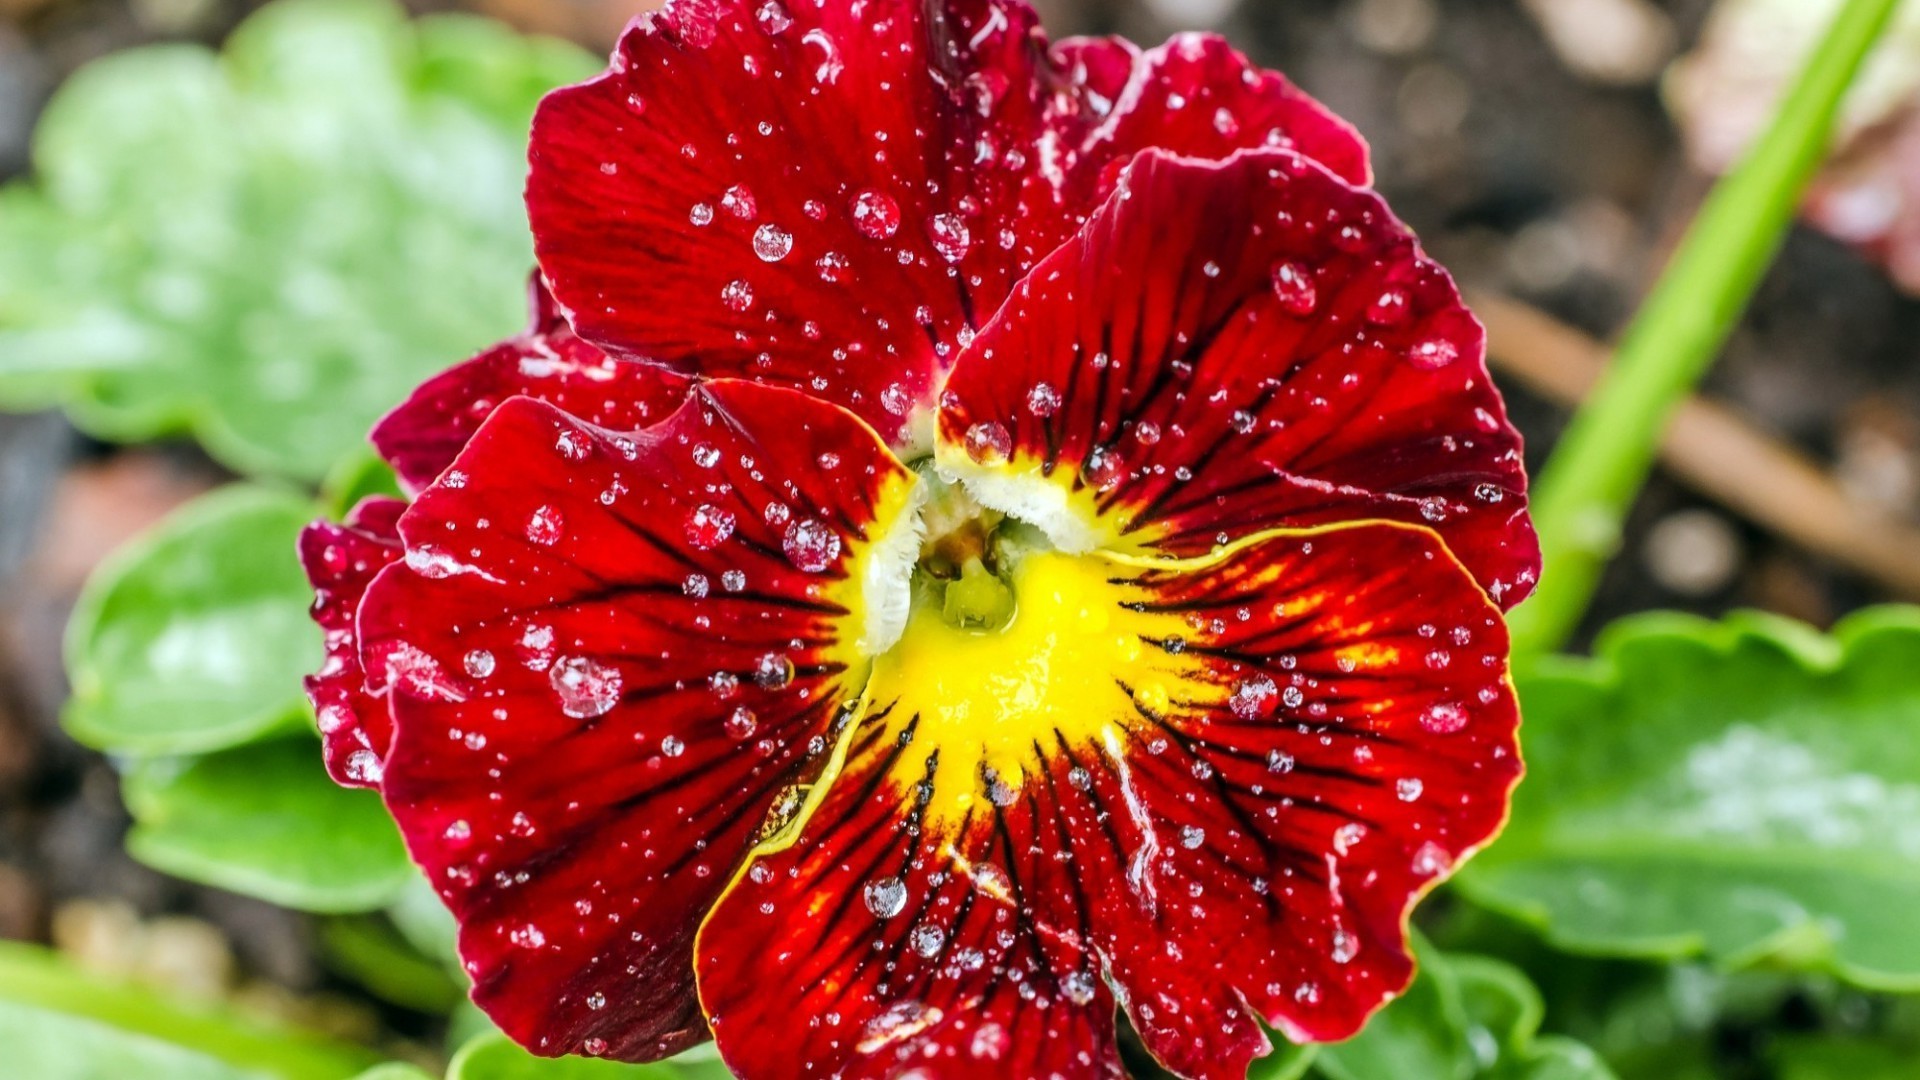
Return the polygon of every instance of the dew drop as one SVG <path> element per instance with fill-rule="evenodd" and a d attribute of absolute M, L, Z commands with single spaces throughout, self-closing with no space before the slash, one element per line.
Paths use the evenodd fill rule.
<path fill-rule="evenodd" d="M 743 313 L 750 309 L 754 302 L 754 293 L 750 284 L 743 280 L 736 279 L 729 282 L 722 288 L 721 299 L 727 309 L 737 313 Z"/>
<path fill-rule="evenodd" d="M 1054 415 L 1058 410 L 1062 402 L 1061 393 L 1049 383 L 1041 382 L 1036 384 L 1029 390 L 1026 400 L 1027 407 L 1034 416 L 1044 418 Z"/>
<path fill-rule="evenodd" d="M 1318 305 L 1317 289 L 1311 271 L 1297 263 L 1283 262 L 1273 267 L 1272 282 L 1276 297 L 1284 310 L 1295 317 L 1304 317 L 1313 313 Z"/>
<path fill-rule="evenodd" d="M 734 217 L 740 220 L 750 220 L 757 216 L 757 202 L 751 190 L 744 185 L 734 185 L 725 192 L 721 201 L 721 207 L 729 212 Z"/>
<path fill-rule="evenodd" d="M 1332 933 L 1330 955 L 1335 963 L 1344 964 L 1351 962 L 1358 954 L 1360 946 L 1356 936 L 1342 929 L 1337 929 Z"/>
<path fill-rule="evenodd" d="M 1396 326 L 1405 323 L 1411 315 L 1410 300 L 1406 292 L 1398 288 L 1389 288 L 1382 293 L 1369 307 L 1366 313 L 1367 320 L 1376 325 L 1386 327 Z"/>
<path fill-rule="evenodd" d="M 1420 724 L 1426 730 L 1435 734 L 1453 734 L 1465 729 L 1468 721 L 1468 713 L 1460 704 L 1452 702 L 1443 702 L 1433 704 L 1423 711 L 1420 718 Z"/>
<path fill-rule="evenodd" d="M 805 573 L 819 573 L 831 566 L 841 553 L 842 541 L 829 525 L 817 519 L 794 520 L 788 527 L 782 541 L 782 548 L 791 564 Z"/>
<path fill-rule="evenodd" d="M 526 527 L 525 534 L 530 542 L 543 546 L 551 546 L 558 542 L 562 534 L 564 522 L 563 516 L 557 509 L 549 505 L 542 505 L 533 512 Z"/>
<path fill-rule="evenodd" d="M 1398 780 L 1395 784 L 1396 794 L 1400 801 L 1407 802 L 1417 801 L 1425 788 L 1421 779 L 1408 777 Z"/>
<path fill-rule="evenodd" d="M 481 679 L 489 677 L 496 668 L 496 659 L 492 653 L 485 649 L 473 649 L 464 656 L 464 667 L 470 677 Z"/>
<path fill-rule="evenodd" d="M 895 235 L 901 222 L 900 210 L 896 201 L 882 192 L 872 189 L 866 189 L 857 194 L 852 203 L 851 214 L 854 223 L 859 232 L 870 239 L 881 240 L 890 238 Z"/>
<path fill-rule="evenodd" d="M 1427 370 L 1436 370 L 1447 367 L 1459 359 L 1460 352 L 1458 346 L 1452 341 L 1445 338 L 1431 338 L 1417 342 L 1411 346 L 1407 354 L 1410 361 L 1417 367 Z"/>
<path fill-rule="evenodd" d="M 687 519 L 685 533 L 688 542 L 700 550 L 712 550 L 732 536 L 735 528 L 735 516 L 726 509 L 710 504 L 704 504 L 696 509 Z"/>
<path fill-rule="evenodd" d="M 1257 675 L 1238 682 L 1229 698 L 1229 708 L 1234 715 L 1245 720 L 1261 719 L 1272 715 L 1279 696 L 1279 689 L 1272 679 L 1264 675 Z"/>
<path fill-rule="evenodd" d="M 1094 1001 L 1097 991 L 1097 983 L 1091 972 L 1081 971 L 1074 971 L 1063 977 L 1060 984 L 1063 995 L 1068 1001 L 1077 1006 L 1086 1006 Z"/>
<path fill-rule="evenodd" d="M 909 937 L 911 946 L 917 954 L 926 959 L 932 959 L 938 955 L 946 939 L 946 933 L 942 928 L 931 924 L 923 924 L 914 928 Z"/>
<path fill-rule="evenodd" d="M 1007 428 L 998 422 L 987 421 L 970 426 L 964 435 L 965 447 L 970 458 L 977 463 L 985 465 L 997 465 L 1005 463 L 1010 457 L 1012 450 L 1012 437 Z"/>
<path fill-rule="evenodd" d="M 757 8 L 756 19 L 763 30 L 770 35 L 780 35 L 792 26 L 793 20 L 783 5 L 776 0 L 767 0 Z"/>
<path fill-rule="evenodd" d="M 907 901 L 907 890 L 905 884 L 897 877 L 886 877 L 869 882 L 864 888 L 864 900 L 869 911 L 877 918 L 890 919 L 903 911 Z"/>
<path fill-rule="evenodd" d="M 790 233 L 776 225 L 770 223 L 759 226 L 754 235 L 753 246 L 756 255 L 765 262 L 776 263 L 782 260 L 791 252 L 793 245 L 793 237 Z"/>
<path fill-rule="evenodd" d="M 1120 453 L 1111 447 L 1098 447 L 1089 456 L 1081 472 L 1088 485 L 1100 492 L 1110 491 L 1119 486 L 1127 477 L 1127 466 Z"/>
<path fill-rule="evenodd" d="M 678 758 L 684 751 L 685 747 L 683 741 L 674 735 L 667 735 L 661 739 L 660 749 L 663 755 L 669 758 Z"/>
<path fill-rule="evenodd" d="M 563 657 L 554 663 L 549 671 L 549 682 L 561 700 L 563 713 L 577 719 L 588 719 L 604 715 L 618 703 L 622 686 L 622 677 L 617 669 L 585 657 Z"/>
<path fill-rule="evenodd" d="M 729 737 L 737 741 L 744 741 L 752 737 L 757 729 L 757 716 L 749 709 L 743 706 L 734 710 L 723 723 L 724 729 Z"/>
<path fill-rule="evenodd" d="M 345 762 L 344 771 L 349 778 L 358 783 L 376 785 L 383 779 L 384 768 L 379 756 L 369 749 L 358 749 L 349 754 Z"/>
<path fill-rule="evenodd" d="M 778 653 L 768 653 L 761 656 L 756 662 L 752 680 L 760 687 L 769 690 L 780 690 L 791 684 L 796 672 L 794 665 L 787 657 Z"/>
<path fill-rule="evenodd" d="M 949 263 L 958 263 L 964 259 L 971 245 L 970 232 L 964 220 L 953 214 L 942 214 L 931 217 L 926 230 L 937 252 Z"/>

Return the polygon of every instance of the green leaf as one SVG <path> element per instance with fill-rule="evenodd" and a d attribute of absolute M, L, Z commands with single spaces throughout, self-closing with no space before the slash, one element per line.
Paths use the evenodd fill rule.
<path fill-rule="evenodd" d="M 190 759 L 149 759 L 136 762 L 124 776 L 125 797 L 136 822 L 126 844 L 134 857 L 164 872 L 298 909 L 325 912 L 369 911 L 391 902 L 415 876 L 395 828 L 375 793 L 338 787 L 324 772 L 318 744 L 297 736 Z"/>
<path fill-rule="evenodd" d="M 197 500 L 105 564 L 88 583 L 68 629 L 67 658 L 73 693 L 64 722 L 79 741 L 100 749 L 129 754 L 184 753 L 228 747 L 312 724 L 301 694 L 301 677 L 317 668 L 322 658 L 321 634 L 306 614 L 312 597 L 294 550 L 298 533 L 318 512 L 305 498 L 264 488 L 235 486 Z"/>
<path fill-rule="evenodd" d="M 1920 609 L 1890 608 L 1860 614 L 1826 637 L 1784 620 L 1749 614 L 1717 624 L 1675 616 L 1642 617 L 1617 626 L 1604 636 L 1594 661 L 1554 661 L 1521 682 L 1529 776 L 1517 792 L 1511 823 L 1502 838 L 1468 867 L 1459 882 L 1475 899 L 1538 925 L 1556 944 L 1579 951 L 1667 959 L 1700 955 L 1730 968 L 1764 963 L 1779 970 L 1826 971 L 1866 988 L 1920 990 L 1920 756 Z"/>
<path fill-rule="evenodd" d="M 1613 1074 L 1592 1050 L 1573 1040 L 1555 1036 L 1537 1037 L 1544 1010 L 1539 993 L 1517 968 L 1491 958 L 1443 953 L 1421 940 L 1415 941 L 1420 973 L 1406 993 L 1375 1016 L 1360 1034 L 1345 1042 L 1322 1047 L 1314 1068 L 1330 1080 L 1379 1080 L 1402 1077 L 1424 1080 L 1613 1080 Z"/>
<path fill-rule="evenodd" d="M 217 1004 L 185 1001 L 139 986 L 82 972 L 42 948 L 0 941 L 0 1063 L 0 1074 L 34 1080 L 346 1080 L 374 1064 L 377 1058 L 368 1051 L 281 1023 L 252 1018 Z"/>
<path fill-rule="evenodd" d="M 38 1080 L 181 1080 L 274 1080 L 274 1073 L 236 1068 L 211 1057 L 148 1036 L 124 1031 L 99 1022 L 9 1002 L 0 1002 L 0 1045 L 5 1045 L 8 1074 Z"/>
<path fill-rule="evenodd" d="M 1771 1054 L 1777 1070 L 1777 1080 L 1912 1080 L 1920 1066 L 1920 1048 L 1858 1039 L 1804 1036 L 1782 1039 Z"/>
<path fill-rule="evenodd" d="M 690 1075 L 671 1064 L 631 1065 L 581 1057 L 549 1058 L 534 1057 L 500 1033 L 483 1035 L 464 1046 L 454 1059 L 448 1071 L 447 1080 L 685 1080 Z"/>
<path fill-rule="evenodd" d="M 108 57 L 81 70 L 55 95 L 35 136 L 36 180 L 0 193 L 0 401 L 19 406 L 65 404 L 80 426 L 105 438 L 129 442 L 187 430 L 236 470 L 314 480 L 361 444 L 371 423 L 422 379 L 520 327 L 531 252 L 521 200 L 526 134 L 533 106 L 545 89 L 591 74 L 596 62 L 578 50 L 461 16 L 408 21 L 390 0 L 279 0 L 235 31 L 224 56 L 193 46 L 150 46 Z"/>
<path fill-rule="evenodd" d="M 1246 1080 L 1298 1080 L 1308 1074 L 1318 1055 L 1319 1047 L 1315 1045 L 1299 1045 L 1287 1043 L 1283 1037 L 1276 1034 L 1270 1038 L 1276 1048 L 1271 1053 L 1251 1063 Z"/>
<path fill-rule="evenodd" d="M 389 1063 L 377 1067 L 360 1075 L 354 1080 L 434 1080 L 429 1074 L 414 1066 L 401 1063 Z"/>

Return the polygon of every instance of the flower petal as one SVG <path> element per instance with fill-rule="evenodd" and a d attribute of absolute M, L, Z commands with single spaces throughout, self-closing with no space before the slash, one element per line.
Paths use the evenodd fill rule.
<path fill-rule="evenodd" d="M 362 655 L 390 689 L 396 732 L 382 790 L 412 852 L 461 923 L 461 948 L 478 1004 L 510 1035 L 540 1054 L 572 1052 L 648 1061 L 706 1037 L 690 985 L 694 929 L 775 807 L 792 803 L 864 684 L 862 577 L 876 541 L 908 513 L 916 481 L 854 416 L 792 392 L 720 380 L 697 389 L 680 411 L 645 431 L 622 435 L 584 423 L 547 404 L 519 397 L 498 408 L 446 475 L 401 519 L 408 559 L 376 580 L 361 611 Z"/>
<path fill-rule="evenodd" d="M 508 398 L 524 395 L 552 403 L 590 423 L 619 430 L 637 429 L 672 411 L 686 396 L 687 378 L 655 365 L 615 360 L 576 336 L 554 303 L 538 273 L 531 284 L 533 318 L 529 330 L 428 381 L 376 426 L 370 439 L 410 491 L 426 488 L 448 467 L 494 409 Z"/>
<path fill-rule="evenodd" d="M 1528 518 L 1519 443 L 1484 364 L 1484 335 L 1451 283 L 1373 193 L 1352 188 L 1307 159 L 1285 151 L 1258 151 L 1215 165 L 1150 152 L 1137 157 L 1117 195 L 1075 239 L 1041 264 L 963 356 L 946 385 L 938 460 L 990 503 L 1046 524 L 1068 546 L 1112 544 L 1189 556 L 1265 529 L 1373 518 L 1433 525 L 1492 595 L 1508 608 L 1529 593 L 1538 571 L 1538 548 Z"/>
<path fill-rule="evenodd" d="M 336 782 L 351 787 L 377 787 L 393 730 L 384 694 L 368 689 L 357 646 L 356 615 L 367 588 L 379 573 L 403 555 L 397 523 L 406 506 L 402 500 L 378 497 L 367 499 L 353 509 L 344 524 L 320 521 L 303 530 L 299 544 L 301 561 L 317 596 L 311 613 L 325 633 L 326 659 L 321 671 L 304 682 L 318 721 L 327 769 Z"/>
<path fill-rule="evenodd" d="M 1318 161 L 1336 175 L 1360 187 L 1372 182 L 1366 142 L 1354 129 L 1278 73 L 1260 69 L 1218 35 L 1188 32 L 1144 53 L 1123 39 L 1066 39 L 1053 48 L 1053 61 L 1089 102 L 1085 125 L 1070 125 L 1063 116 L 1054 125 L 1069 137 L 1053 206 L 1029 206 L 1029 220 L 1059 226 L 1048 246 L 1035 245 L 1041 257 L 1068 240 L 1110 194 L 1120 174 L 1138 152 L 1158 148 L 1191 158 L 1222 160 L 1243 149 L 1288 148 Z"/>
<path fill-rule="evenodd" d="M 876 0 L 855 4 L 752 0 L 676 0 L 631 27 L 602 78 L 550 95 L 535 120 L 528 203 L 541 266 L 579 333 L 618 355 L 651 358 L 691 373 L 745 377 L 798 387 L 854 410 L 890 439 L 903 439 L 971 330 L 990 317 L 1027 269 L 1065 239 L 1096 206 L 1111 162 L 1150 144 L 1203 154 L 1282 138 L 1364 174 L 1364 146 L 1337 119 L 1274 76 L 1255 73 L 1222 45 L 1193 43 L 1141 57 L 1114 45 L 1076 44 L 1052 57 L 1024 0 Z M 1174 98 L 1189 90 L 1207 99 L 1204 130 L 1176 115 Z M 1234 135 L 1210 125 L 1222 109 L 1239 116 Z M 1204 81 L 1227 76 L 1235 86 L 1207 91 Z"/>
<path fill-rule="evenodd" d="M 1151 1052 L 1183 1076 L 1238 1077 L 1267 1044 L 1254 1012 L 1302 1041 L 1346 1038 L 1411 978 L 1404 920 L 1412 903 L 1500 827 L 1520 768 L 1501 614 L 1429 529 L 1371 522 L 1254 537 L 1206 560 L 1031 554 L 1012 572 L 1019 612 L 1005 632 L 979 635 L 920 617 L 874 672 L 867 720 L 851 734 L 845 764 L 816 812 L 749 865 L 703 928 L 697 949 L 701 996 L 726 1060 L 743 1076 L 882 1075 L 909 1064 L 934 1076 L 979 1075 L 981 1046 L 1043 1058 L 1064 1077 L 1112 1073 L 1112 1048 L 1079 1041 L 1106 1030 L 1109 980 Z M 1044 1075 L 1019 1056 L 1005 1075 Z"/>

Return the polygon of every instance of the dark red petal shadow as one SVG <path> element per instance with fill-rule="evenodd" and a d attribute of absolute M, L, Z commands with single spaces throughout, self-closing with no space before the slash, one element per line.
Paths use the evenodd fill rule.
<path fill-rule="evenodd" d="M 317 718 L 327 770 L 336 782 L 350 787 L 378 787 L 393 730 L 384 693 L 375 693 L 367 687 L 357 645 L 356 616 L 366 590 L 375 577 L 404 554 L 396 524 L 407 504 L 397 499 L 378 497 L 365 500 L 351 511 L 345 523 L 319 522 L 305 528 L 299 540 L 300 559 L 316 595 L 311 614 L 325 633 L 326 658 L 322 669 L 304 682 Z"/>
<path fill-rule="evenodd" d="M 1228 49 L 1196 38 L 1143 57 L 1115 44 L 1075 43 L 1050 56 L 1032 10 L 1021 0 L 868 0 L 859 4 L 732 0 L 676 0 L 629 29 L 606 76 L 550 95 L 535 118 L 528 202 L 541 267 L 581 335 L 621 356 L 649 358 L 692 373 L 744 377 L 800 388 L 854 410 L 890 439 L 900 438 L 910 411 L 926 404 L 972 328 L 989 318 L 1022 275 L 1092 213 L 1111 162 L 1153 144 L 1202 155 L 1282 138 L 1363 176 L 1365 148 L 1346 126 L 1275 76 L 1253 73 Z M 1209 105 L 1196 125 L 1171 106 L 1177 94 L 1193 92 Z M 1239 117 L 1223 131 L 1213 118 L 1222 110 Z"/>
<path fill-rule="evenodd" d="M 519 397 L 498 408 L 448 472 L 400 521 L 409 556 L 376 580 L 361 609 L 362 654 L 390 690 L 396 731 L 382 790 L 412 852 L 461 924 L 460 945 L 476 1002 L 510 1035 L 539 1054 L 585 1053 L 631 1060 L 658 1059 L 706 1037 L 692 990 L 691 947 L 695 929 L 786 788 L 810 775 L 838 719 L 863 686 L 865 662 L 853 644 L 856 563 L 867 537 L 899 512 L 912 477 L 854 416 L 792 392 L 721 380 L 698 389 L 678 412 L 645 431 L 624 435 L 586 424 L 547 404 Z"/>
<path fill-rule="evenodd" d="M 1031 751 L 1020 760 L 976 758 L 946 716 L 877 669 L 871 716 L 855 734 L 848 765 L 793 847 L 761 858 L 724 898 L 702 931 L 697 958 L 702 998 L 729 1066 L 758 1080 L 815 1075 L 882 1076 L 911 1066 L 927 1076 L 1114 1076 L 1108 979 L 1149 1049 L 1177 1074 L 1238 1080 L 1267 1043 L 1253 1012 L 1300 1040 L 1347 1038 L 1412 976 L 1404 919 L 1412 903 L 1501 826 L 1518 773 L 1517 707 L 1506 673 L 1507 636 L 1498 611 L 1431 531 L 1377 522 L 1259 540 L 1203 567 L 1108 568 L 1112 623 L 1091 620 L 1072 604 L 1059 609 L 1081 640 L 1113 632 L 1113 648 L 1112 686 L 1072 697 L 1091 716 L 1032 719 L 1012 704 L 980 725 L 1033 724 Z M 1024 592 L 1020 617 L 1053 618 Z M 1030 661 L 1058 678 L 1059 655 Z M 975 674 L 976 679 L 1019 679 L 1020 671 Z"/>
<path fill-rule="evenodd" d="M 615 360 L 576 336 L 554 303 L 538 273 L 531 283 L 532 321 L 529 330 L 427 381 L 374 428 L 370 439 L 411 492 L 428 487 L 453 461 L 494 409 L 513 396 L 527 396 L 546 401 L 590 423 L 618 430 L 636 430 L 671 412 L 686 396 L 688 379 L 656 365 Z"/>
<path fill-rule="evenodd" d="M 1264 529 L 1374 518 L 1432 525 L 1504 608 L 1527 596 L 1538 575 L 1538 547 L 1528 517 L 1519 441 L 1484 364 L 1484 334 L 1445 272 L 1429 260 L 1375 194 L 1352 188 L 1310 161 L 1285 151 L 1257 151 L 1214 165 L 1149 152 L 1136 158 L 1118 196 L 1073 241 L 1042 263 L 964 355 L 947 383 L 940 423 L 942 464 L 1030 473 L 1068 489 L 1085 512 L 1102 514 L 1109 532 L 1172 554 L 1196 554 Z M 1013 462 L 999 466 L 995 446 L 1012 448 Z"/>

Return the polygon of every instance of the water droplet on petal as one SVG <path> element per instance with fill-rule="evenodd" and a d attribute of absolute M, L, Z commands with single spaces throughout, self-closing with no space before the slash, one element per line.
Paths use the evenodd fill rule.
<path fill-rule="evenodd" d="M 949 263 L 958 263 L 964 259 L 970 247 L 971 239 L 969 230 L 964 220 L 955 214 L 940 214 L 931 218 L 928 223 L 928 234 L 937 252 Z"/>
<path fill-rule="evenodd" d="M 776 263 L 785 258 L 792 250 L 793 238 L 791 234 L 778 226 L 769 223 L 760 225 L 754 234 L 753 243 L 754 251 L 759 258 L 768 263 Z"/>
<path fill-rule="evenodd" d="M 1420 718 L 1421 727 L 1434 734 L 1452 734 L 1463 730 L 1468 722 L 1468 713 L 1460 704 L 1452 702 L 1440 702 L 1432 705 L 1423 711 Z"/>
<path fill-rule="evenodd" d="M 1061 393 L 1049 383 L 1041 382 L 1036 384 L 1029 390 L 1026 400 L 1027 407 L 1034 416 L 1044 418 L 1054 415 L 1058 410 L 1062 402 Z"/>
<path fill-rule="evenodd" d="M 700 550 L 712 550 L 732 536 L 736 524 L 734 515 L 726 509 L 710 504 L 704 504 L 693 511 L 687 520 L 685 532 L 688 542 Z"/>
<path fill-rule="evenodd" d="M 751 190 L 744 185 L 734 185 L 725 192 L 720 205 L 738 220 L 750 220 L 757 216 L 757 202 Z"/>
<path fill-rule="evenodd" d="M 584 657 L 564 657 L 555 662 L 549 672 L 549 681 L 561 701 L 563 713 L 577 719 L 588 719 L 604 715 L 618 703 L 623 681 L 618 669 Z"/>
<path fill-rule="evenodd" d="M 757 8 L 756 19 L 763 30 L 770 35 L 778 35 L 790 28 L 793 21 L 786 9 L 776 0 L 767 0 Z"/>
<path fill-rule="evenodd" d="M 842 544 L 840 537 L 824 522 L 816 519 L 803 519 L 792 522 L 787 529 L 782 541 L 782 548 L 791 564 L 804 572 L 818 573 L 827 569 L 840 555 Z"/>
<path fill-rule="evenodd" d="M 752 736 L 757 729 L 757 716 L 749 709 L 743 706 L 734 710 L 728 717 L 723 725 L 727 735 L 737 741 L 744 741 Z"/>
<path fill-rule="evenodd" d="M 1062 994 L 1068 1001 L 1077 1006 L 1086 1006 L 1093 1002 L 1097 993 L 1097 982 L 1090 972 L 1076 971 L 1068 974 L 1062 978 L 1060 983 Z"/>
<path fill-rule="evenodd" d="M 930 924 L 923 924 L 914 928 L 909 937 L 911 946 L 917 954 L 926 959 L 931 959 L 938 955 L 946 939 L 946 933 L 941 927 Z"/>
<path fill-rule="evenodd" d="M 889 919 L 903 912 L 907 901 L 907 890 L 905 884 L 897 877 L 886 877 L 869 882 L 864 888 L 864 897 L 867 908 L 876 918 Z"/>
<path fill-rule="evenodd" d="M 348 777 L 358 783 L 373 785 L 379 784 L 383 778 L 383 764 L 377 754 L 368 749 L 358 749 L 349 754 L 345 762 L 344 771 Z"/>
<path fill-rule="evenodd" d="M 722 289 L 721 300 L 727 309 L 737 313 L 743 313 L 750 309 L 754 302 L 754 293 L 750 284 L 743 280 L 736 280 L 727 283 Z"/>
<path fill-rule="evenodd" d="M 473 649 L 464 656 L 464 666 L 469 676 L 479 679 L 489 677 L 496 668 L 496 659 L 492 653 L 485 649 Z"/>
<path fill-rule="evenodd" d="M 1304 317 L 1313 313 L 1318 304 L 1317 288 L 1310 270 L 1295 262 L 1281 262 L 1272 270 L 1272 280 L 1274 292 L 1283 309 L 1293 316 Z"/>
<path fill-rule="evenodd" d="M 533 512 L 526 527 L 526 535 L 529 541 L 542 546 L 551 546 L 558 542 L 562 534 L 564 523 L 563 515 L 557 509 L 549 505 L 542 505 Z"/>
<path fill-rule="evenodd" d="M 1400 801 L 1407 802 L 1417 801 L 1424 789 L 1423 783 L 1419 778 L 1401 778 L 1396 783 L 1396 794 Z"/>
<path fill-rule="evenodd" d="M 985 465 L 996 465 L 1005 463 L 1010 457 L 1013 446 L 1011 434 L 1005 426 L 996 422 L 988 421 L 970 426 L 964 436 L 965 447 L 970 458 L 977 463 Z"/>
<path fill-rule="evenodd" d="M 862 190 L 854 199 L 851 208 L 852 218 L 857 229 L 866 237 L 877 240 L 891 238 L 898 230 L 901 220 L 898 203 L 888 195 L 873 189 Z"/>
<path fill-rule="evenodd" d="M 1408 351 L 1409 360 L 1417 367 L 1428 370 L 1437 370 L 1448 366 L 1456 361 L 1460 355 L 1458 346 L 1451 340 L 1444 338 L 1432 338 L 1415 343 Z"/>
<path fill-rule="evenodd" d="M 1235 716 L 1245 720 L 1260 719 L 1271 716 L 1279 699 L 1279 689 L 1272 679 L 1264 675 L 1257 675 L 1241 681 L 1235 686 L 1228 702 L 1230 710 Z"/>

